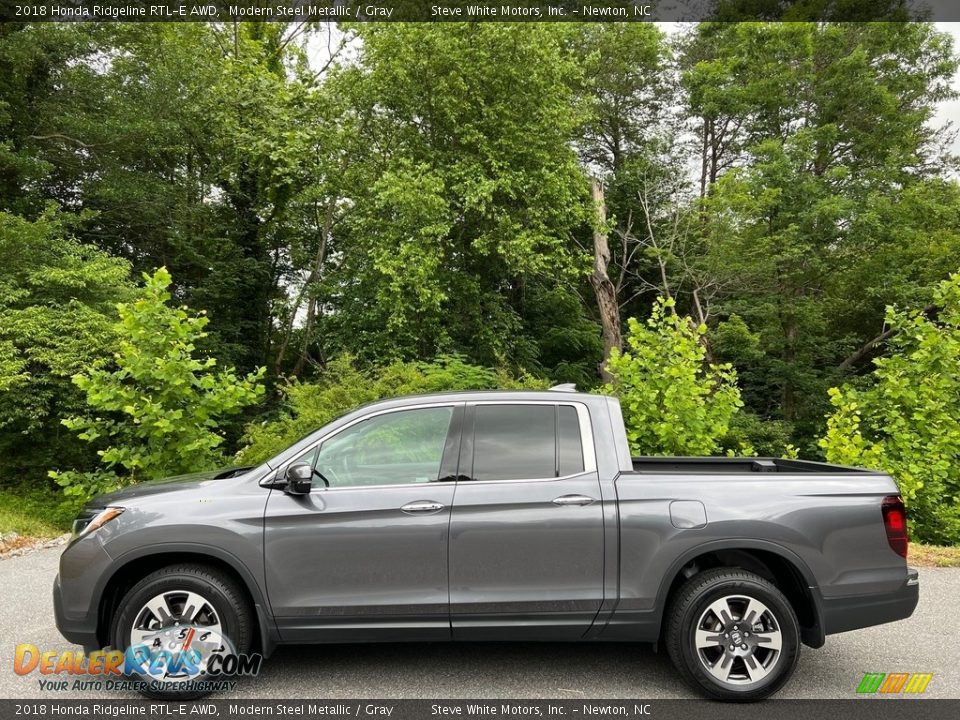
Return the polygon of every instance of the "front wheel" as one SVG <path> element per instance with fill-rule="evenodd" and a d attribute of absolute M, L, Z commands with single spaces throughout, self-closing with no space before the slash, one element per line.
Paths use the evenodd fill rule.
<path fill-rule="evenodd" d="M 718 700 L 747 702 L 764 699 L 780 689 L 792 676 L 799 658 L 799 629 L 795 613 L 784 595 L 774 585 L 754 574 L 740 569 L 720 568 L 696 575 L 682 586 L 668 609 L 666 644 L 671 659 L 688 684 L 710 697 Z"/>
<path fill-rule="evenodd" d="M 197 564 L 186 563 L 161 568 L 142 579 L 124 595 L 114 616 L 111 635 L 112 646 L 132 655 L 137 667 L 131 674 L 141 683 L 140 692 L 148 697 L 166 699 L 192 699 L 208 694 L 209 690 L 199 690 L 211 677 L 211 668 L 216 666 L 215 655 L 248 653 L 252 644 L 254 627 L 250 605 L 242 588 L 232 577 L 215 568 Z"/>

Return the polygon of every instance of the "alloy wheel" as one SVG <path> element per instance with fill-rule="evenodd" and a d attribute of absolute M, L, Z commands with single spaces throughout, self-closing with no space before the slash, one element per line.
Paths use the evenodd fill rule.
<path fill-rule="evenodd" d="M 693 640 L 697 655 L 704 668 L 717 680 L 728 685 L 743 686 L 758 683 L 770 674 L 780 659 L 783 641 L 779 622 L 773 612 L 761 601 L 745 595 L 728 595 L 711 602 L 703 612 L 695 627 Z"/>
<path fill-rule="evenodd" d="M 144 604 L 136 615 L 130 633 L 130 646 L 145 645 L 154 652 L 163 651 L 172 654 L 179 654 L 191 649 L 199 655 L 199 668 L 203 672 L 211 655 L 225 650 L 220 617 L 211 602 L 198 593 L 186 590 L 173 590 L 157 594 Z M 164 672 L 164 678 L 178 679 L 175 673 Z"/>

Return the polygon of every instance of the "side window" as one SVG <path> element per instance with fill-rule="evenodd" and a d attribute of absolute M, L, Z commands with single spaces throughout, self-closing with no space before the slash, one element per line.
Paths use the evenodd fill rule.
<path fill-rule="evenodd" d="M 578 412 L 574 407 L 567 405 L 559 405 L 558 410 L 558 458 L 559 476 L 565 476 L 584 472 L 584 459 Z"/>
<path fill-rule="evenodd" d="M 314 447 L 294 460 L 291 464 L 305 463 L 314 468 L 317 455 L 319 451 L 319 447 Z"/>
<path fill-rule="evenodd" d="M 477 480 L 531 479 L 556 477 L 556 405 L 477 405 L 475 413 L 473 478 Z"/>
<path fill-rule="evenodd" d="M 444 448 L 453 412 L 453 407 L 439 407 L 407 410 L 379 415 L 360 422 L 342 431 L 322 444 L 316 457 L 315 470 L 329 482 L 331 488 L 433 482 L 438 480 Z"/>

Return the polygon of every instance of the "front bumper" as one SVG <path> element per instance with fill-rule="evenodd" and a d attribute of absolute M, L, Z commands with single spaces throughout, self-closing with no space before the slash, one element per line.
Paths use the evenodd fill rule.
<path fill-rule="evenodd" d="M 57 574 L 53 587 L 53 603 L 56 627 L 63 637 L 69 642 L 83 646 L 85 650 L 101 649 L 97 638 L 97 628 L 96 618 L 94 614 L 92 622 L 89 617 L 69 618 L 64 614 L 64 604 L 60 579 Z"/>
<path fill-rule="evenodd" d="M 113 563 L 96 533 L 69 544 L 61 555 L 58 574 L 53 585 L 53 601 L 56 626 L 65 639 L 72 643 L 81 645 L 86 649 L 99 649 L 103 646 L 98 639 L 98 628 L 100 601 L 104 590 L 103 584 Z"/>
<path fill-rule="evenodd" d="M 918 603 L 919 597 L 919 578 L 917 569 L 908 568 L 907 577 L 902 586 L 893 592 L 876 594 L 823 599 L 822 612 L 822 620 L 825 634 L 833 634 L 891 622 L 907 618 L 912 614 Z"/>

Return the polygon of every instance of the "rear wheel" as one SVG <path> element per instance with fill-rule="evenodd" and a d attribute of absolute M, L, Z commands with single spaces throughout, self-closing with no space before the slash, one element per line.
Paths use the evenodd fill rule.
<path fill-rule="evenodd" d="M 167 658 L 190 657 L 181 664 L 152 671 L 136 671 L 133 676 L 149 687 L 141 693 L 149 697 L 190 699 L 207 694 L 197 691 L 197 683 L 211 678 L 206 667 L 214 655 L 228 653 L 247 653 L 252 645 L 253 633 L 252 612 L 244 590 L 232 577 L 217 569 L 197 564 L 182 564 L 162 568 L 145 577 L 124 595 L 115 613 L 111 631 L 112 647 L 124 650 L 142 646 L 155 653 L 166 652 Z"/>
<path fill-rule="evenodd" d="M 782 687 L 794 672 L 799 656 L 799 629 L 795 613 L 784 595 L 773 585 L 759 576 L 739 569 L 722 568 L 708 571 L 693 577 L 681 587 L 668 610 L 666 644 L 671 659 L 686 681 L 699 691 L 715 699 L 731 701 L 756 701 L 767 697 Z"/>

